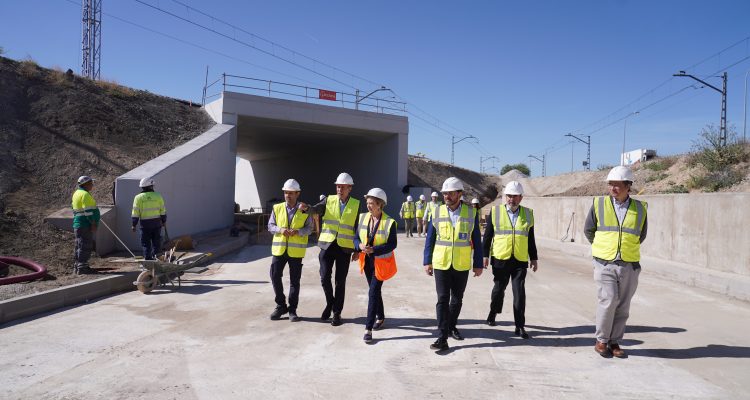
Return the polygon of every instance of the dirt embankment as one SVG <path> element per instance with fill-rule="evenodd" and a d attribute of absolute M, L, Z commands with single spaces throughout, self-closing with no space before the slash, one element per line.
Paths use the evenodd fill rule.
<path fill-rule="evenodd" d="M 203 110 L 181 101 L 105 82 L 96 82 L 61 71 L 41 68 L 31 61 L 20 62 L 0 57 L 0 196 L 0 255 L 29 258 L 46 265 L 58 282 L 46 282 L 50 286 L 85 278 L 70 276 L 74 236 L 43 223 L 43 218 L 51 212 L 69 205 L 78 175 L 90 175 L 96 179 L 93 195 L 99 204 L 112 204 L 112 185 L 116 177 L 151 159 L 195 137 L 214 124 Z"/>
<path fill-rule="evenodd" d="M 496 177 L 492 175 L 478 173 L 478 172 L 421 157 L 409 156 L 409 164 L 408 179 L 409 185 L 423 187 L 430 187 L 434 191 L 439 192 L 445 179 L 452 176 L 462 180 L 465 187 L 465 196 L 469 202 L 474 197 L 479 199 L 481 204 L 485 204 L 490 202 L 496 198 L 499 192 L 497 184 Z"/>

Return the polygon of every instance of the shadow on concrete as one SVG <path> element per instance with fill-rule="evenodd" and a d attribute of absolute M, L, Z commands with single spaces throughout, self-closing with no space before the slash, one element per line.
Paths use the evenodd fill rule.
<path fill-rule="evenodd" d="M 539 331 L 536 335 L 545 335 L 551 333 L 557 335 L 569 335 L 588 334 L 593 336 L 595 332 L 595 325 L 587 325 L 567 327 L 559 327 L 561 328 L 532 325 L 526 325 L 526 329 L 533 329 Z M 626 327 L 626 334 L 633 333 L 659 332 L 664 333 L 677 333 L 686 332 L 686 329 L 677 327 L 660 327 L 635 325 Z"/>
<path fill-rule="evenodd" d="M 179 287 L 175 285 L 174 287 L 168 284 L 166 286 L 157 288 L 147 294 L 151 296 L 167 294 L 175 292 L 186 294 L 197 295 L 208 293 L 221 289 L 225 286 L 234 285 L 261 284 L 268 284 L 268 281 L 255 281 L 233 280 L 213 280 L 209 281 L 191 280 L 182 279 L 183 286 Z M 185 285 L 186 283 L 190 283 L 190 285 Z"/>
<path fill-rule="evenodd" d="M 647 357 L 671 359 L 685 359 L 708 358 L 750 358 L 750 347 L 711 344 L 701 347 L 696 347 L 685 349 L 632 349 L 628 350 L 628 354 L 632 357 Z"/>

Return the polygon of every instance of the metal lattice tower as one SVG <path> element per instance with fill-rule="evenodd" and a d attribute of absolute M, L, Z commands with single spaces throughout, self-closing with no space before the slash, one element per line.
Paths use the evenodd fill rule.
<path fill-rule="evenodd" d="M 97 81 L 100 77 L 101 35 L 101 4 L 102 0 L 83 0 L 82 5 L 82 56 L 81 75 L 89 78 Z"/>

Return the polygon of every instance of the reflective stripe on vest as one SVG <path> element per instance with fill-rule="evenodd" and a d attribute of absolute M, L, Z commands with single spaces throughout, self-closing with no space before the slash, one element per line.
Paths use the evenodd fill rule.
<path fill-rule="evenodd" d="M 354 250 L 355 226 L 358 217 L 357 212 L 359 208 L 359 200 L 349 197 L 342 215 L 340 215 L 339 198 L 335 194 L 327 197 L 326 206 L 326 210 L 322 218 L 321 233 L 318 242 L 330 243 L 335 240 L 340 247 Z"/>
<path fill-rule="evenodd" d="M 391 278 L 396 273 L 397 269 L 395 259 L 395 254 L 392 250 L 391 252 L 378 256 L 374 256 L 375 277 L 380 281 L 384 281 Z M 391 228 L 396 222 L 383 211 L 380 222 L 374 236 L 372 245 L 373 247 L 386 244 L 388 241 Z M 358 228 L 358 235 L 361 243 L 366 244 L 369 231 L 369 225 L 372 217 L 370 212 L 360 214 Z M 366 255 L 361 251 L 359 255 L 360 274 L 364 271 Z"/>
<path fill-rule="evenodd" d="M 165 203 L 161 195 L 156 192 L 143 192 L 134 197 L 131 216 L 136 217 L 142 220 L 147 220 L 160 218 L 162 215 L 166 215 Z"/>
<path fill-rule="evenodd" d="M 402 205 L 402 215 L 403 219 L 409 219 L 414 218 L 415 212 L 415 206 L 413 202 L 404 202 Z"/>
<path fill-rule="evenodd" d="M 298 235 L 287 237 L 280 233 L 276 233 L 273 237 L 272 244 L 272 255 L 277 256 L 282 256 L 286 251 L 289 257 L 298 258 L 304 258 L 308 242 L 308 236 L 304 236 Z M 281 202 L 273 206 L 273 210 L 276 224 L 279 228 L 288 229 L 294 229 L 298 230 L 304 227 L 306 221 L 309 215 L 298 210 L 295 212 L 291 222 L 291 227 L 288 223 L 288 216 L 285 202 Z"/>
<path fill-rule="evenodd" d="M 425 202 L 424 201 L 420 201 L 415 203 L 416 207 L 416 217 L 420 219 L 424 217 L 427 206 Z"/>
<path fill-rule="evenodd" d="M 645 221 L 647 213 L 647 203 L 631 198 L 624 220 L 621 225 L 614 208 L 614 204 L 610 196 L 594 197 L 593 206 L 597 223 L 595 235 L 592 245 L 592 256 L 598 258 L 609 261 L 614 260 L 619 252 L 622 260 L 628 262 L 640 262 L 640 237 Z"/>
<path fill-rule="evenodd" d="M 491 256 L 499 260 L 509 260 L 511 256 L 520 261 L 528 261 L 529 257 L 528 248 L 528 238 L 530 229 L 534 226 L 533 210 L 519 205 L 519 213 L 514 227 L 507 210 L 504 205 L 498 205 L 491 208 L 491 217 L 494 228 L 494 236 L 492 240 Z"/>
<path fill-rule="evenodd" d="M 471 234 L 474 228 L 474 223 L 476 215 L 475 210 L 462 202 L 455 229 L 446 205 L 441 205 L 436 208 L 435 215 L 432 219 L 436 234 L 436 240 L 433 252 L 432 264 L 434 269 L 446 270 L 453 266 L 453 268 L 459 271 L 465 271 L 471 269 Z"/>

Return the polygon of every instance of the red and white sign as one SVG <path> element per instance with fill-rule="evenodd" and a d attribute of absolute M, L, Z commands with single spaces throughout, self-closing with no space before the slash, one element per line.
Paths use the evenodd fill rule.
<path fill-rule="evenodd" d="M 336 101 L 337 95 L 338 94 L 334 91 L 324 90 L 320 89 L 319 92 L 319 99 L 327 100 Z"/>

